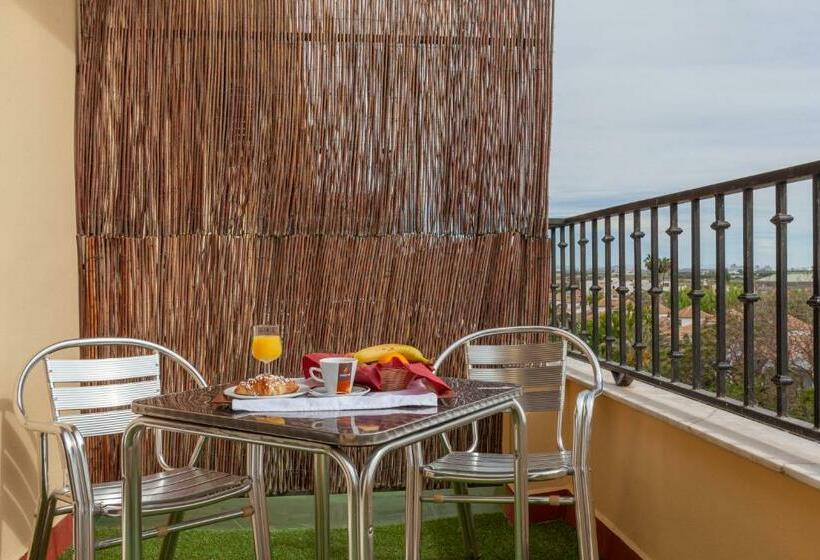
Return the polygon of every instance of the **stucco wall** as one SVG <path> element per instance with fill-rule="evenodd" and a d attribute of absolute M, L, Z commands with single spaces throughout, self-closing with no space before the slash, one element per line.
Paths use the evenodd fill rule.
<path fill-rule="evenodd" d="M 593 489 L 599 517 L 627 541 L 633 543 L 649 558 L 658 559 L 809 559 L 817 558 L 820 550 L 820 533 L 816 530 L 820 515 L 820 491 L 625 405 L 604 397 L 597 409 L 593 437 Z"/>
<path fill-rule="evenodd" d="M 13 398 L 18 374 L 27 359 L 45 343 L 78 335 L 77 262 L 75 236 L 73 141 L 75 65 L 75 4 L 73 0 L 0 0 L 0 264 L 0 402 L 0 559 L 18 559 L 27 548 L 33 524 L 37 498 L 36 473 L 37 458 L 33 437 L 21 428 L 13 412 Z M 42 383 L 31 392 L 27 404 L 39 418 L 47 413 Z"/>
<path fill-rule="evenodd" d="M 659 560 L 709 560 L 713 559 L 808 560 L 820 557 L 820 533 L 816 530 L 820 515 L 820 491 L 705 440 L 700 437 L 605 396 L 596 401 L 591 460 L 594 499 L 598 517 L 634 550 L 644 557 Z M 548 414 L 530 415 L 530 449 L 543 447 L 543 434 L 555 424 Z M 581 386 L 570 380 L 567 403 L 572 403 Z M 531 490 L 535 493 L 546 491 L 550 486 L 541 484 Z M 568 410 L 564 426 L 572 426 Z M 571 442 L 568 431 L 564 442 Z"/>

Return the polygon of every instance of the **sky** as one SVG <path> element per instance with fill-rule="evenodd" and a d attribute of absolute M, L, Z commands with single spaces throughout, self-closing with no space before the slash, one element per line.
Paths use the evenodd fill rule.
<path fill-rule="evenodd" d="M 550 216 L 560 217 L 820 159 L 820 0 L 627 0 L 556 0 L 554 78 L 554 107 L 550 179 Z M 796 218 L 789 228 L 789 267 L 810 266 L 810 186 L 806 183 L 789 186 L 789 212 Z M 768 220 L 775 213 L 773 188 L 757 192 L 755 203 L 755 260 L 758 265 L 774 265 L 774 227 Z M 727 264 L 742 264 L 740 195 L 727 197 Z M 714 237 L 708 227 L 713 219 L 714 205 L 709 201 L 701 203 L 703 263 L 707 267 L 714 264 Z M 679 240 L 686 267 L 690 251 L 688 231 Z M 679 219 L 687 230 L 689 207 L 681 207 Z M 668 212 L 660 211 L 661 231 L 667 228 Z M 661 254 L 668 254 L 666 235 L 661 237 Z M 648 212 L 642 219 L 648 232 Z"/>

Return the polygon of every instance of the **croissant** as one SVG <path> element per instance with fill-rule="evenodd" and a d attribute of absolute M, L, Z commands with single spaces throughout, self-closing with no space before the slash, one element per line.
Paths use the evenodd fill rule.
<path fill-rule="evenodd" d="M 264 396 L 269 396 L 282 395 L 292 393 L 298 390 L 299 386 L 293 379 L 271 375 L 260 375 L 240 383 L 236 387 L 235 392 L 241 395 Z"/>

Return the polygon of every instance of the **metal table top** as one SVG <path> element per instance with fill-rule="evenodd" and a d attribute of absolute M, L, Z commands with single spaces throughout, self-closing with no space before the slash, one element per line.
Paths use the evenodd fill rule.
<path fill-rule="evenodd" d="M 454 396 L 446 398 L 439 398 L 437 407 L 323 412 L 267 413 L 234 412 L 227 406 L 212 403 L 214 397 L 229 385 L 215 386 L 137 400 L 132 403 L 132 410 L 140 415 L 254 433 L 332 445 L 353 446 L 368 446 L 381 445 L 408 434 L 431 428 L 470 413 L 519 397 L 522 391 L 518 386 L 505 383 L 489 382 L 452 378 L 444 378 L 453 390 Z"/>

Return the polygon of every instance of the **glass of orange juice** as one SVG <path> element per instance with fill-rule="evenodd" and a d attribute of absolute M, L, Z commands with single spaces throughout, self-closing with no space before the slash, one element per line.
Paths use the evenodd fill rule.
<path fill-rule="evenodd" d="M 254 358 L 264 364 L 265 374 L 271 374 L 271 363 L 279 358 L 282 353 L 282 345 L 280 333 L 280 329 L 278 325 L 253 325 L 251 352 Z"/>

